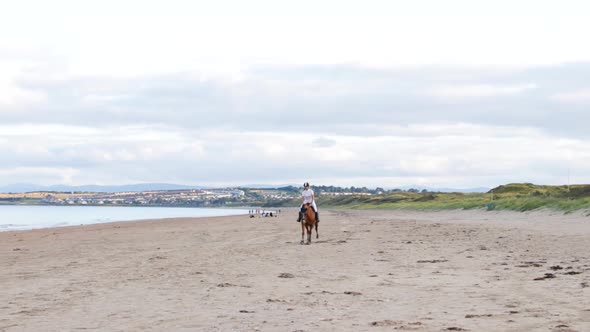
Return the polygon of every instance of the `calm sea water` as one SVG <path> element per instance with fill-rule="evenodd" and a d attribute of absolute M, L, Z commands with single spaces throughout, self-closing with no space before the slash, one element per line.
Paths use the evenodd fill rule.
<path fill-rule="evenodd" d="M 238 215 L 247 214 L 248 210 L 237 209 L 193 208 L 138 207 L 106 207 L 84 206 L 18 206 L 0 205 L 0 231 L 22 230 L 88 224 L 93 224 L 120 221 L 184 217 L 205 217 Z"/>

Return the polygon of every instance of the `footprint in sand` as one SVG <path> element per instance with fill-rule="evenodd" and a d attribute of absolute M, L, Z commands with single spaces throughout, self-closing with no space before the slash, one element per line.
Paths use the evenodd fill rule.
<path fill-rule="evenodd" d="M 418 328 L 423 325 L 423 323 L 418 321 L 416 322 L 409 322 L 390 320 L 384 320 L 380 321 L 374 321 L 369 324 L 371 326 L 377 326 L 381 327 L 394 326 L 396 330 L 413 330 Z"/>
<path fill-rule="evenodd" d="M 267 299 L 266 302 L 271 303 L 286 303 L 287 301 L 279 299 Z"/>
<path fill-rule="evenodd" d="M 221 283 L 216 285 L 218 286 L 217 287 L 236 287 L 238 286 L 233 284 L 227 283 Z"/>
<path fill-rule="evenodd" d="M 560 332 L 573 332 L 576 330 L 571 329 L 568 325 L 564 324 L 561 324 L 554 327 L 553 331 Z"/>
<path fill-rule="evenodd" d="M 362 295 L 362 293 L 353 291 L 345 291 L 344 294 L 349 295 L 357 296 Z"/>
<path fill-rule="evenodd" d="M 551 279 L 557 277 L 554 274 L 550 273 L 544 273 L 546 274 L 542 277 L 539 277 L 532 280 L 538 281 L 547 279 Z"/>
<path fill-rule="evenodd" d="M 448 260 L 444 259 L 435 259 L 433 260 L 418 260 L 417 263 L 437 263 L 448 262 Z"/>
<path fill-rule="evenodd" d="M 465 318 L 469 319 L 474 318 L 490 317 L 494 316 L 491 314 L 469 314 L 465 315 Z"/>

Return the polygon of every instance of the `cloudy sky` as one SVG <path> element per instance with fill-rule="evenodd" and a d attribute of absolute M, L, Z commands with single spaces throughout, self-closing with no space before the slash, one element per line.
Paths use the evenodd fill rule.
<path fill-rule="evenodd" d="M 587 41 L 589 4 L 585 1 L 496 0 L 316 1 L 187 1 L 104 0 L 98 1 L 20 1 L 0 2 L 0 186 L 20 182 L 43 184 L 121 184 L 155 182 L 203 185 L 275 184 L 298 183 L 393 187 L 411 185 L 460 188 L 497 185 L 509 182 L 565 184 L 570 170 L 572 182 L 590 183 L 590 45 Z"/>

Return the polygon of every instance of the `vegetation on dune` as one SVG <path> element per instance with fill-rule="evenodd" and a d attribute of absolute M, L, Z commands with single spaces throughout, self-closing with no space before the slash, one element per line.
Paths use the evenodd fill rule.
<path fill-rule="evenodd" d="M 491 190 L 487 193 L 444 193 L 434 192 L 385 192 L 380 194 L 364 195 L 352 193 L 348 195 L 319 194 L 318 203 L 323 207 L 361 209 L 407 209 L 430 210 L 455 209 L 479 209 L 483 208 L 501 210 L 528 211 L 543 208 L 553 209 L 568 212 L 585 209 L 590 209 L 590 185 L 554 186 L 546 186 L 524 183 L 520 184 L 509 184 L 500 186 Z M 299 205 L 299 200 L 292 199 L 283 201 L 267 202 L 266 206 L 295 206 Z"/>

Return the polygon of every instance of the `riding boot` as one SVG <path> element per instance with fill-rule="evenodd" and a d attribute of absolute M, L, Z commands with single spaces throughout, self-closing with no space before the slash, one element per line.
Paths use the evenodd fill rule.
<path fill-rule="evenodd" d="M 295 221 L 297 222 L 301 222 L 303 218 L 303 213 L 301 212 L 299 212 L 299 215 L 297 220 Z"/>
<path fill-rule="evenodd" d="M 316 223 L 319 223 L 320 220 L 319 219 L 318 212 L 315 212 L 315 215 Z"/>

